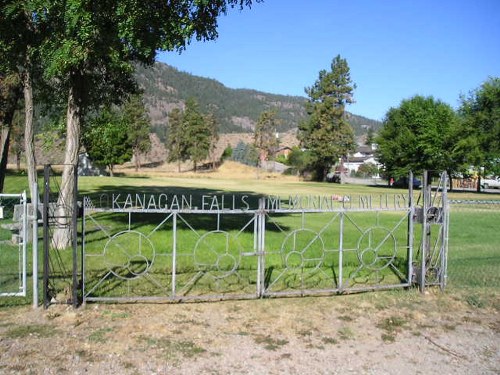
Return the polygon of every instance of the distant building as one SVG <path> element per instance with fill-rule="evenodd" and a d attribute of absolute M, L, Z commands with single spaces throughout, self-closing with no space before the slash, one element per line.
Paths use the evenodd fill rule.
<path fill-rule="evenodd" d="M 276 154 L 275 152 L 276 157 L 280 156 L 284 156 L 287 160 L 292 150 L 292 148 L 285 146 L 286 147 L 282 147 L 276 150 Z"/>
<path fill-rule="evenodd" d="M 91 161 L 87 153 L 80 153 L 79 155 L 78 170 L 78 175 L 81 176 L 103 176 L 107 175 L 107 174 L 104 168 L 93 166 Z"/>
<path fill-rule="evenodd" d="M 354 154 L 348 156 L 343 162 L 343 168 L 350 174 L 358 172 L 361 165 L 366 164 L 375 164 L 379 169 L 382 165 L 376 160 L 375 156 L 376 144 L 372 144 L 371 146 L 364 146 L 366 145 L 359 146 Z M 372 177 L 378 177 L 377 175 Z"/>

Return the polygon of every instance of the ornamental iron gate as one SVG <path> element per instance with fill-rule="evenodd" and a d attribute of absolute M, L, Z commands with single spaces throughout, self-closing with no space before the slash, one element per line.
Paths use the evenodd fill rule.
<path fill-rule="evenodd" d="M 407 194 L 356 195 L 265 197 L 246 195 L 202 195 L 154 193 L 112 193 L 83 197 L 81 264 L 83 301 L 131 301 L 148 300 L 171 301 L 234 299 L 302 295 L 339 294 L 378 289 L 403 288 L 418 284 L 421 290 L 430 285 L 446 286 L 448 211 L 446 196 L 446 175 L 442 174 L 437 189 L 432 190 L 425 175 L 423 190 L 416 192 L 410 186 Z"/>

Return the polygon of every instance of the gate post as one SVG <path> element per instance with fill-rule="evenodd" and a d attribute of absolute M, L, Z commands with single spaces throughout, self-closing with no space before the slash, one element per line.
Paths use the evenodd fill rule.
<path fill-rule="evenodd" d="M 49 209 L 50 185 L 49 183 L 50 165 L 44 165 L 44 183 L 43 206 L 43 239 L 44 253 L 43 260 L 44 258 L 43 267 L 43 305 L 46 310 L 50 304 L 48 293 L 49 267 L 49 221 L 48 217 Z"/>
<path fill-rule="evenodd" d="M 265 276 L 264 278 L 265 270 L 265 198 L 259 198 L 259 205 L 258 209 L 256 213 L 256 218 L 255 233 L 257 248 L 257 295 L 260 299 L 264 295 L 265 289 Z"/>
<path fill-rule="evenodd" d="M 430 248 L 430 224 L 428 221 L 428 216 L 427 214 L 429 210 L 430 204 L 431 185 L 429 183 L 429 178 L 428 171 L 424 169 L 423 176 L 422 194 L 423 202 L 423 208 L 422 231 L 422 243 L 420 277 L 420 290 L 422 293 L 425 292 L 426 277 L 427 269 L 426 265 L 427 257 L 428 252 Z"/>
<path fill-rule="evenodd" d="M 443 172 L 441 176 L 442 181 L 442 192 L 443 226 L 442 234 L 443 236 L 441 252 L 441 263 L 440 282 L 440 286 L 441 290 L 444 290 L 447 280 L 447 263 L 448 257 L 449 223 L 449 205 L 447 192 L 448 188 L 448 176 L 447 172 Z"/>
<path fill-rule="evenodd" d="M 73 165 L 73 179 L 74 183 L 73 188 L 73 196 L 72 227 L 73 234 L 72 243 L 73 260 L 72 295 L 72 305 L 75 309 L 78 305 L 78 291 L 79 287 L 78 272 L 78 260 L 77 237 L 77 233 L 78 229 L 77 225 L 78 211 L 78 164 Z"/>
<path fill-rule="evenodd" d="M 35 181 L 32 188 L 33 193 L 32 200 L 32 216 L 29 218 L 32 222 L 32 252 L 33 264 L 32 269 L 33 299 L 33 308 L 38 308 L 38 202 L 39 199 L 38 194 L 38 186 Z"/>
<path fill-rule="evenodd" d="M 413 255 L 414 251 L 414 227 L 415 205 L 413 195 L 413 180 L 414 176 L 412 171 L 410 171 L 409 176 L 408 197 L 409 213 L 407 235 L 407 245 L 408 273 L 407 278 L 409 286 L 412 286 L 414 271 Z"/>

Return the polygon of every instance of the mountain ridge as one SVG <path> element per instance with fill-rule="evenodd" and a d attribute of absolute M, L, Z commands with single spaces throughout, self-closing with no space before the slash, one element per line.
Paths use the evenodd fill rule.
<path fill-rule="evenodd" d="M 261 112 L 268 110 L 275 110 L 280 123 L 277 128 L 277 132 L 288 132 L 298 127 L 299 123 L 307 118 L 304 104 L 308 99 L 304 97 L 274 94 L 262 92 L 254 89 L 242 88 L 235 89 L 227 87 L 215 79 L 202 77 L 181 71 L 176 68 L 161 62 L 157 62 L 151 67 L 137 66 L 136 76 L 139 87 L 144 91 L 145 104 L 149 111 L 154 131 L 161 139 L 165 139 L 168 128 L 168 113 L 175 108 L 183 108 L 185 101 L 192 96 L 197 100 L 201 111 L 205 113 L 212 112 L 219 121 L 219 133 L 231 133 L 252 132 Z M 375 131 L 381 126 L 381 122 L 350 113 L 349 120 L 357 136 L 365 134 L 371 126 Z"/>

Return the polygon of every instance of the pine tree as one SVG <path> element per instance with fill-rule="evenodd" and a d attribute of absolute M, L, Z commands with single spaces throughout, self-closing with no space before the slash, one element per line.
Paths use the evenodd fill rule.
<path fill-rule="evenodd" d="M 256 148 L 260 151 L 260 153 L 266 157 L 272 156 L 276 152 L 278 145 L 278 141 L 276 136 L 278 121 L 276 118 L 276 111 L 265 111 L 260 114 L 259 119 L 256 125 L 254 135 L 254 144 Z"/>
<path fill-rule="evenodd" d="M 187 149 L 187 153 L 193 163 L 193 168 L 196 173 L 199 162 L 205 160 L 209 155 L 212 131 L 200 111 L 198 104 L 194 98 L 189 98 L 186 102 L 186 106 L 183 118 L 183 130 L 186 135 Z"/>
<path fill-rule="evenodd" d="M 212 169 L 215 169 L 216 165 L 215 154 L 217 143 L 219 139 L 218 128 L 218 122 L 216 116 L 212 113 L 210 113 L 204 117 L 205 122 L 207 127 L 210 131 L 210 138 L 209 155 L 212 162 Z"/>
<path fill-rule="evenodd" d="M 355 149 L 354 133 L 347 119 L 345 105 L 353 103 L 353 92 L 355 85 L 351 80 L 349 67 L 346 60 L 338 55 L 332 60 L 330 73 L 325 70 L 319 71 L 319 77 L 313 86 L 305 89 L 309 99 L 305 106 L 310 118 L 299 126 L 299 137 L 303 146 L 311 152 L 311 166 L 315 171 L 317 180 L 323 180 L 331 167 L 340 159 Z"/>
<path fill-rule="evenodd" d="M 151 126 L 150 120 L 142 100 L 142 95 L 132 95 L 123 107 L 123 117 L 128 126 L 128 137 L 132 147 L 136 172 L 140 167 L 140 153 L 148 152 L 151 148 L 151 142 L 150 138 Z"/>
<path fill-rule="evenodd" d="M 168 129 L 166 145 L 166 148 L 168 152 L 167 161 L 170 162 L 178 162 L 178 172 L 182 171 L 181 170 L 181 162 L 182 162 L 188 159 L 187 146 L 186 139 L 186 134 L 183 130 L 183 115 L 182 111 L 178 108 L 174 108 L 169 114 Z"/>

